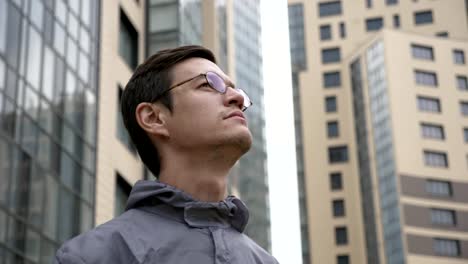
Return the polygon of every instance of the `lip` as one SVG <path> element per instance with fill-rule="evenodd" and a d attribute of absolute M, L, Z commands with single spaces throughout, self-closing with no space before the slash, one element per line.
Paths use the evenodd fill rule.
<path fill-rule="evenodd" d="M 245 120 L 245 116 L 244 115 L 241 111 L 235 111 L 231 113 L 224 119 L 226 119 L 234 117 L 239 117 Z"/>

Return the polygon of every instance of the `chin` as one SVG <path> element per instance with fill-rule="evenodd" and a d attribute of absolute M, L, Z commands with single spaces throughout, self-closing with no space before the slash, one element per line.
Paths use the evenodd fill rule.
<path fill-rule="evenodd" d="M 246 131 L 240 132 L 232 138 L 232 142 L 235 147 L 237 147 L 241 154 L 242 155 L 249 151 L 251 147 L 252 143 L 252 136 L 249 130 L 247 129 Z"/>

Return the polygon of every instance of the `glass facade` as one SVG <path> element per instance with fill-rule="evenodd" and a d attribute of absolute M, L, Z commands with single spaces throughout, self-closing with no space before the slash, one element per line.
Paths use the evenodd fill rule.
<path fill-rule="evenodd" d="M 262 69 L 261 36 L 260 5 L 260 0 L 237 0 L 233 1 L 233 19 L 235 54 L 235 58 L 236 66 L 235 71 L 237 86 L 245 90 L 254 101 L 254 106 L 245 112 L 253 138 L 253 143 L 249 152 L 240 159 L 237 170 L 238 180 L 237 185 L 242 199 L 249 206 L 250 216 L 249 223 L 246 228 L 246 234 L 253 238 L 259 245 L 270 251 L 271 244 L 270 233 L 270 221 L 268 192 L 269 193 L 266 163 L 266 146 L 264 129 L 265 125 L 263 95 L 264 97 Z"/>
<path fill-rule="evenodd" d="M 162 49 L 173 48 L 182 45 L 202 45 L 203 27 L 202 0 L 149 0 L 147 10 L 147 55 L 151 55 Z"/>
<path fill-rule="evenodd" d="M 50 263 L 59 245 L 66 240 L 94 226 L 94 203 L 97 114 L 98 32 L 100 1 L 85 0 L 81 1 L 24 1 L 2 0 L 0 6 L 0 194 L 0 263 Z"/>
<path fill-rule="evenodd" d="M 369 97 L 371 117 L 370 121 L 373 128 L 374 154 L 376 158 L 376 165 L 380 202 L 380 208 L 382 219 L 382 225 L 385 244 L 386 263 L 391 264 L 397 264 L 405 263 L 404 249 L 403 249 L 401 224 L 399 207 L 398 192 L 396 184 L 396 178 L 394 154 L 389 104 L 388 91 L 386 79 L 386 72 L 384 58 L 384 46 L 381 40 L 371 46 L 367 51 L 366 61 L 369 92 Z"/>
<path fill-rule="evenodd" d="M 377 235 L 375 215 L 374 195 L 372 186 L 373 184 L 370 165 L 370 156 L 368 142 L 369 138 L 366 117 L 366 110 L 365 108 L 367 104 L 364 97 L 361 63 L 361 59 L 359 58 L 352 62 L 350 68 L 353 99 L 353 106 L 355 122 L 355 130 L 358 149 L 358 160 L 361 195 L 365 233 L 367 254 L 367 262 L 378 264 L 380 263 L 380 259 L 377 246 Z"/>
<path fill-rule="evenodd" d="M 300 3 L 296 4 L 292 4 L 288 6 L 289 28 L 290 45 L 291 63 L 291 68 L 295 71 L 305 70 L 307 65 L 306 63 L 305 36 L 303 6 L 303 4 Z"/>

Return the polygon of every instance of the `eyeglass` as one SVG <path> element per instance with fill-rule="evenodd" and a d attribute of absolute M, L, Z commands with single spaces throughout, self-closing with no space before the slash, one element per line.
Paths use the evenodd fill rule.
<path fill-rule="evenodd" d="M 203 76 L 207 79 L 206 80 L 210 87 L 222 94 L 226 93 L 228 87 L 224 81 L 222 77 L 220 77 L 217 73 L 208 71 L 210 72 L 200 74 L 198 75 L 189 79 L 172 86 L 166 90 L 158 96 L 157 96 L 155 100 L 153 100 L 154 102 L 158 100 L 164 96 L 165 94 L 171 90 L 191 81 L 200 77 Z M 244 100 L 244 104 L 242 108 L 242 111 L 244 111 L 253 104 L 248 95 L 243 90 L 239 88 L 231 87 L 232 88 L 243 96 Z"/>

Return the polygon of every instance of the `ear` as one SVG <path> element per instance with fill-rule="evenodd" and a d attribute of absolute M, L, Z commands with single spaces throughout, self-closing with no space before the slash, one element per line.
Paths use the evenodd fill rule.
<path fill-rule="evenodd" d="M 137 106 L 135 111 L 136 119 L 140 127 L 149 134 L 154 135 L 158 137 L 169 137 L 169 132 L 167 126 L 167 121 L 166 123 L 168 113 L 166 109 L 162 109 L 162 106 L 156 104 L 150 103 L 141 103 Z"/>

